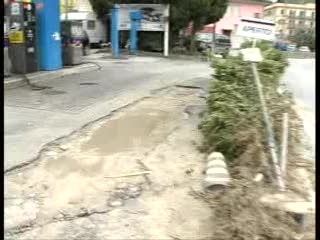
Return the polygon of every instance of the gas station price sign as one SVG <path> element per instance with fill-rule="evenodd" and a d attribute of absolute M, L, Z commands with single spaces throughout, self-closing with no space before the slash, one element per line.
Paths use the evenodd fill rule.
<path fill-rule="evenodd" d="M 24 32 L 22 31 L 11 31 L 9 35 L 9 39 L 10 43 L 24 43 Z"/>

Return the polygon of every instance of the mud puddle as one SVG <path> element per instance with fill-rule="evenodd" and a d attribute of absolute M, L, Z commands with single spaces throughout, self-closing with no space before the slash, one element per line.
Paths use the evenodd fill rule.
<path fill-rule="evenodd" d="M 167 134 L 163 129 L 165 123 L 174 117 L 172 113 L 155 109 L 142 109 L 139 111 L 129 112 L 129 113 L 117 119 L 113 119 L 102 125 L 99 129 L 95 131 L 90 140 L 83 144 L 82 151 L 87 151 L 93 149 L 95 149 L 104 155 L 108 155 L 119 152 L 127 151 L 132 149 L 136 149 L 140 147 L 149 147 L 161 141 Z"/>

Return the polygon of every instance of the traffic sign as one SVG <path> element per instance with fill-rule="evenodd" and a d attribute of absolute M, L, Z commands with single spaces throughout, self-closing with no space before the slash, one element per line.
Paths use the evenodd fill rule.
<path fill-rule="evenodd" d="M 237 28 L 236 34 L 240 36 L 270 41 L 274 41 L 275 39 L 275 23 L 272 21 L 265 20 L 256 18 L 242 18 Z"/>

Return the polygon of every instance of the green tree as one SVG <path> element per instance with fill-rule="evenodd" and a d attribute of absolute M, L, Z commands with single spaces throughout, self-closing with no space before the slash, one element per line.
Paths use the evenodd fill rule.
<path fill-rule="evenodd" d="M 190 50 L 194 52 L 196 47 L 195 42 L 195 34 L 200 30 L 207 24 L 213 23 L 217 22 L 220 18 L 222 18 L 227 8 L 229 1 L 227 0 L 177 0 L 172 2 L 171 9 L 171 20 L 173 29 L 176 30 L 182 29 L 188 27 L 189 24 L 192 23 L 191 38 L 191 43 Z"/>
<path fill-rule="evenodd" d="M 169 3 L 171 7 L 170 8 L 170 21 L 171 37 L 174 38 L 174 36 L 178 34 L 179 30 L 184 29 L 188 27 L 191 22 L 193 26 L 192 28 L 191 41 L 191 51 L 195 51 L 195 33 L 203 28 L 204 25 L 217 22 L 221 18 L 222 18 L 225 12 L 229 2 L 228 0 L 143 0 L 143 3 Z M 97 13 L 98 17 L 103 17 L 110 9 L 113 4 L 118 3 L 118 4 L 125 3 L 142 3 L 138 0 L 90 0 L 93 10 Z"/>
<path fill-rule="evenodd" d="M 303 46 L 308 46 L 312 51 L 315 50 L 315 32 L 313 29 L 309 29 L 299 28 L 301 29 L 297 29 L 295 33 L 291 38 L 290 36 L 290 40 L 296 43 L 298 47 Z"/>
<path fill-rule="evenodd" d="M 112 0 L 89 0 L 94 12 L 97 14 L 98 18 L 103 18 L 108 14 L 110 9 L 114 3 L 114 1 Z"/>

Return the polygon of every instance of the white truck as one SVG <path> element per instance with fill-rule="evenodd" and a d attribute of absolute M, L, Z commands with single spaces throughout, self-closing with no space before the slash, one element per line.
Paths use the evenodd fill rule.
<path fill-rule="evenodd" d="M 91 46 L 98 46 L 102 43 L 108 42 L 107 41 L 107 28 L 105 24 L 96 17 L 95 13 L 91 12 L 68 12 L 67 14 L 65 13 L 60 16 L 61 21 L 81 21 L 83 30 L 87 32 Z"/>

